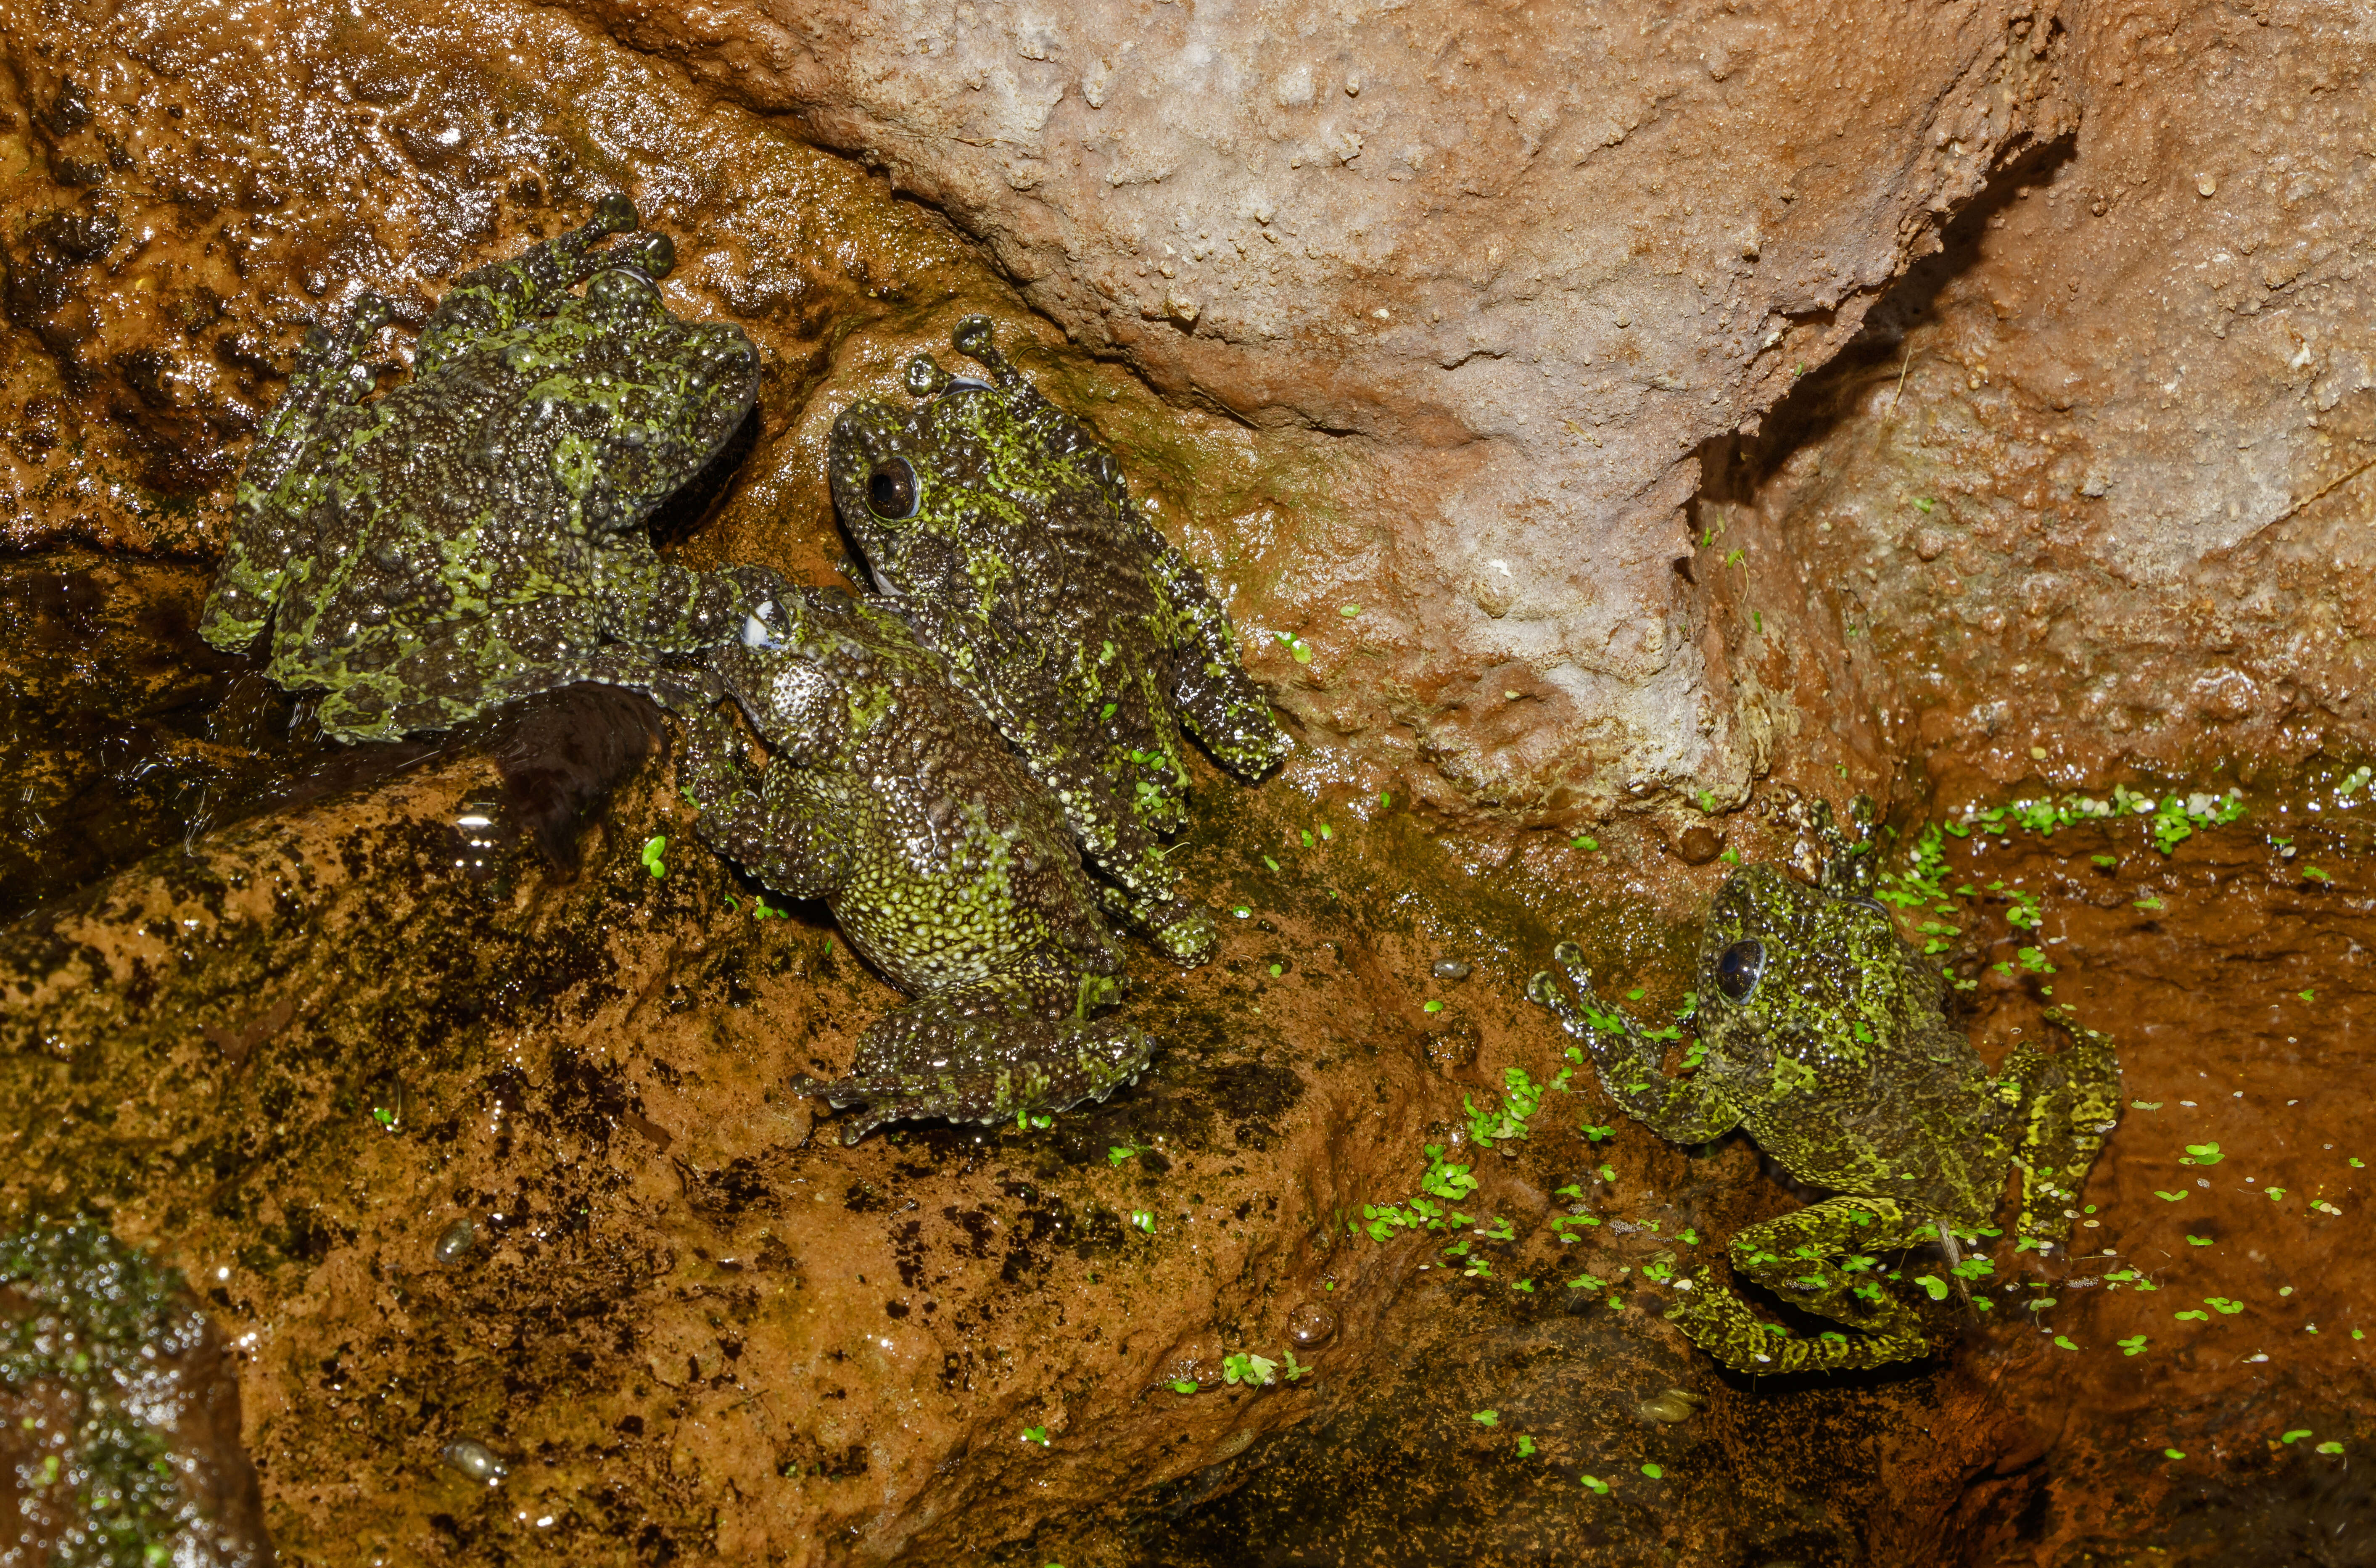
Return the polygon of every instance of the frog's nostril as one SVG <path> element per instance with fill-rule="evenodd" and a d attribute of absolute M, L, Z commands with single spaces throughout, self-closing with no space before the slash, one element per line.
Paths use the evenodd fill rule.
<path fill-rule="evenodd" d="M 895 457 L 876 465 L 870 477 L 868 486 L 868 506 L 879 517 L 888 519 L 902 519 L 913 515 L 917 507 L 918 493 L 913 469 L 904 458 Z"/>
<path fill-rule="evenodd" d="M 1716 983 L 1726 997 L 1736 1003 L 1744 1001 L 1755 988 L 1762 974 L 1764 953 L 1762 944 L 1753 938 L 1731 944 L 1718 956 L 1716 966 Z"/>

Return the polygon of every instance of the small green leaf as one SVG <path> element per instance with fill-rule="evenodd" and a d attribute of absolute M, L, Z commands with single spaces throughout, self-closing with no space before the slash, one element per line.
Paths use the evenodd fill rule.
<path fill-rule="evenodd" d="M 2190 1234 L 2185 1237 L 2190 1245 L 2198 1246 L 2209 1246 L 2214 1244 L 2214 1238 L 2200 1237 Z"/>
<path fill-rule="evenodd" d="M 1588 851 L 1597 851 L 1599 847 L 1596 839 L 1588 835 L 1580 835 L 1571 839 L 1571 847 Z"/>
<path fill-rule="evenodd" d="M 1661 1479 L 1663 1475 L 1663 1470 L 1659 1466 L 1654 1463 L 1645 1463 L 1640 1467 L 1640 1473 L 1649 1479 Z"/>
<path fill-rule="evenodd" d="M 1598 1495 L 1606 1495 L 1610 1491 L 1608 1483 L 1592 1475 L 1586 1474 L 1579 1477 L 1581 1484 Z"/>
<path fill-rule="evenodd" d="M 2305 865 L 2302 874 L 2307 878 L 2323 884 L 2331 884 L 2332 878 L 2328 873 L 2313 865 Z"/>
<path fill-rule="evenodd" d="M 2063 1336 L 2058 1335 L 2053 1337 L 2052 1343 L 2055 1347 L 2067 1350 L 2077 1351 L 2080 1348 Z"/>
<path fill-rule="evenodd" d="M 1169 1386 L 1176 1393 L 1182 1395 L 1193 1395 L 1198 1391 L 1198 1384 L 1192 1380 L 1184 1378 L 1176 1378 L 1170 1381 Z"/>
<path fill-rule="evenodd" d="M 1520 1457 L 1529 1457 L 1537 1454 L 1537 1446 L 1531 1436 L 1521 1434 L 1517 1441 L 1517 1452 Z"/>
<path fill-rule="evenodd" d="M 1936 1276 L 1926 1275 L 1918 1277 L 1917 1282 L 1934 1301 L 1943 1301 L 1949 1294 L 1949 1285 Z"/>
<path fill-rule="evenodd" d="M 2132 1099 L 2131 1104 L 2132 1109 L 2150 1111 L 2158 1111 L 2167 1102 L 2148 1102 L 2138 1099 Z"/>
<path fill-rule="evenodd" d="M 2165 1201 L 2173 1203 L 2181 1201 L 2186 1194 L 2183 1191 L 2174 1192 L 2166 1192 L 2155 1189 L 2155 1194 Z"/>
<path fill-rule="evenodd" d="M 2292 1429 L 2281 1434 L 2280 1443 L 2290 1444 L 2302 1438 L 2314 1435 L 2311 1429 Z"/>
<path fill-rule="evenodd" d="M 1443 1009 L 1443 1003 L 1439 999 L 1431 999 L 1423 1004 L 1423 1012 L 1432 1015 L 1439 1013 Z"/>
<path fill-rule="evenodd" d="M 1035 1426 L 1023 1429 L 1022 1437 L 1024 1441 L 1037 1443 L 1045 1447 L 1049 1445 L 1049 1439 L 1044 1426 Z"/>
<path fill-rule="evenodd" d="M 1482 1426 L 1492 1427 L 1498 1425 L 1499 1414 L 1497 1410 L 1489 1409 L 1472 1412 L 1472 1420 Z"/>
<path fill-rule="evenodd" d="M 2344 1452 L 2345 1446 L 2342 1442 L 2330 1440 L 2317 1444 L 2315 1451 L 2323 1455 L 2339 1455 Z"/>
<path fill-rule="evenodd" d="M 2164 1448 L 2163 1453 L 2165 1457 L 2173 1460 L 2183 1460 L 2186 1456 L 2183 1452 L 2173 1448 Z"/>
<path fill-rule="evenodd" d="M 1362 606 L 1353 603 L 1342 605 L 1339 611 L 1340 615 L 1348 620 L 1357 617 L 1362 613 Z"/>

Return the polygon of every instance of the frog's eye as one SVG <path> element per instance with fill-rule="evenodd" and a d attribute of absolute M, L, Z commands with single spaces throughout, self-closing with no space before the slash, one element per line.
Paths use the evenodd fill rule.
<path fill-rule="evenodd" d="M 897 520 L 911 517 L 917 509 L 918 491 L 914 470 L 905 458 L 895 457 L 874 466 L 868 481 L 868 505 L 874 514 L 886 519 Z"/>
<path fill-rule="evenodd" d="M 1744 1001 L 1755 988 L 1762 974 L 1764 955 L 1762 944 L 1753 938 L 1729 944 L 1718 956 L 1716 965 L 1716 984 L 1728 999 L 1737 1003 Z"/>

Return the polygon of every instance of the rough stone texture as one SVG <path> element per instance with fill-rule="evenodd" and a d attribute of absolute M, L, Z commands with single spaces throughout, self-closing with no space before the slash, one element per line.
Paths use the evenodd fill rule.
<path fill-rule="evenodd" d="M 704 7 L 584 0 L 581 8 L 742 102 L 792 113 L 819 140 L 860 156 L 980 237 L 1029 301 L 1089 351 L 1121 356 L 1170 400 L 1222 410 L 1257 430 L 1258 467 L 1325 469 L 1326 495 L 1257 494 L 1211 517 L 1242 624 L 1305 636 L 1318 651 L 1307 678 L 1274 646 L 1261 667 L 1310 732 L 1460 811 L 1484 806 L 1532 822 L 1705 787 L 1737 802 L 1771 751 L 1707 667 L 1691 590 L 1683 505 L 1698 486 L 1700 444 L 1747 424 L 1855 335 L 1871 301 L 1935 241 L 1938 217 L 1978 193 L 1993 167 L 2073 125 L 2058 9 L 2019 0 L 1934 6 L 1713 4 L 1610 9 L 1285 5 L 1245 10 L 1129 0 L 1075 6 L 735 4 Z"/>
<path fill-rule="evenodd" d="M 2376 584 L 2376 325 L 2366 311 L 2369 257 L 2376 252 L 2376 143 L 2370 132 L 2376 43 L 2362 6 L 2298 3 L 2239 11 L 2217 6 L 2088 6 L 2075 13 L 2070 83 L 2085 106 L 2081 135 L 2014 170 L 1878 312 L 1871 336 L 1752 440 L 1719 449 L 1698 517 L 1710 555 L 1744 561 L 1717 579 L 1716 608 L 1732 663 L 1806 705 L 1802 768 L 1842 764 L 1867 776 L 1910 765 L 1974 792 L 2036 777 L 2068 788 L 2131 767 L 2164 773 L 2376 746 L 2368 684 Z"/>

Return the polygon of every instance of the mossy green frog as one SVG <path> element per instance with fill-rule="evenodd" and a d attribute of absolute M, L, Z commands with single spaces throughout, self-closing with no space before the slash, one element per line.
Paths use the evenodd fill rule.
<path fill-rule="evenodd" d="M 1182 826 L 1187 780 L 1179 726 L 1182 719 L 1228 769 L 1253 780 L 1277 764 L 1287 746 L 1265 698 L 1241 665 L 1230 620 L 1196 567 L 1152 526 L 1130 494 L 1119 464 L 1087 425 L 1051 403 L 996 348 L 988 318 L 968 316 L 954 329 L 955 347 L 984 366 L 990 378 L 951 374 L 927 355 L 910 361 L 906 382 L 919 407 L 862 399 L 841 413 L 829 437 L 828 473 L 838 513 L 877 582 L 1059 802 L 1092 863 L 1117 885 L 1119 910 L 1181 962 L 1202 962 L 1218 940 L 1209 913 L 1181 899 L 1159 837 Z"/>
<path fill-rule="evenodd" d="M 377 740 L 450 726 L 505 701 L 588 679 L 673 694 L 659 655 L 696 650 L 734 633 L 754 596 L 747 569 L 696 573 L 659 559 L 643 525 L 654 509 L 706 467 L 739 428 L 756 398 L 757 351 L 738 327 L 681 320 L 667 312 L 653 280 L 673 262 L 668 237 L 651 233 L 604 250 L 594 243 L 638 221 L 625 196 L 609 196 L 583 228 L 457 279 L 422 327 L 410 381 L 377 397 L 366 355 L 388 313 L 365 294 L 337 338 L 315 333 L 238 480 L 228 552 L 203 612 L 201 634 L 225 651 L 244 650 L 270 626 L 268 676 L 289 690 L 323 689 L 319 721 L 338 740 Z"/>
<path fill-rule="evenodd" d="M 713 650 L 707 662 L 772 754 L 754 781 L 731 724 L 716 710 L 692 716 L 686 769 L 703 837 L 783 895 L 825 900 L 854 946 L 893 983 L 918 998 L 867 1030 L 847 1078 L 795 1081 L 797 1091 L 868 1108 L 844 1126 L 846 1143 L 893 1119 L 928 1117 L 986 1123 L 1104 1098 L 1144 1070 L 1153 1043 L 1143 1031 L 1097 1012 L 1122 993 L 1121 958 L 1061 814 L 931 653 L 885 601 L 826 589 L 781 590 L 747 619 L 741 641 Z"/>
<path fill-rule="evenodd" d="M 1836 1194 L 1740 1231 L 1729 1246 L 1734 1273 L 1846 1329 L 1806 1338 L 1777 1334 L 1705 1266 L 1675 1282 L 1679 1300 L 1669 1316 L 1723 1363 L 1751 1372 L 1854 1369 L 1923 1356 L 1930 1348 L 1915 1311 L 1891 1296 L 1875 1271 L 1877 1254 L 1936 1244 L 1956 1262 L 1955 1233 L 1976 1234 L 1999 1208 L 2009 1170 L 2022 1172 L 2019 1234 L 2048 1249 L 2066 1238 L 2077 1193 L 2119 1114 L 2119 1068 L 2109 1039 L 2049 1010 L 2069 1044 L 2051 1055 L 2032 1043 L 2014 1047 L 1994 1075 L 1948 1016 L 1943 976 L 1904 940 L 1893 918 L 1871 896 L 1877 871 L 1869 837 L 1851 845 L 1819 802 L 1812 822 L 1824 853 L 1816 886 L 1771 863 L 1741 867 L 1718 892 L 1699 948 L 1696 1025 L 1705 1056 L 1691 1076 L 1668 1076 L 1658 1046 L 1595 995 L 1583 952 L 1562 943 L 1554 956 L 1577 992 L 1572 999 L 1548 971 L 1534 975 L 1527 991 L 1583 1043 L 1610 1095 L 1658 1134 L 1681 1144 L 1706 1143 L 1739 1126 L 1793 1177 Z M 1855 814 L 1869 825 L 1871 802 L 1859 799 Z"/>

